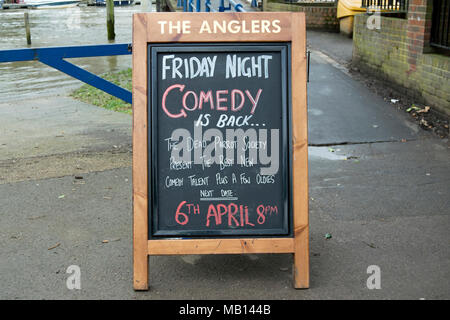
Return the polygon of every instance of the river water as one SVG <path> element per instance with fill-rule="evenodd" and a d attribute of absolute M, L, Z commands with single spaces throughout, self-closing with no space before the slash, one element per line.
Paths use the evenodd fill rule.
<path fill-rule="evenodd" d="M 7 49 L 27 48 L 24 24 L 24 11 L 29 13 L 32 42 L 31 47 L 66 46 L 97 44 L 107 44 L 106 17 L 105 7 L 85 6 L 80 7 L 61 9 L 25 10 L 0 10 L 0 50 Z M 37 61 L 29 62 L 0 63 L 0 102 L 46 95 L 66 94 L 83 83 L 43 64 Z M 131 67 L 131 55 L 115 56 L 76 59 L 67 60 L 95 74 L 120 70 Z M 143 11 L 140 5 L 115 8 L 115 27 L 116 39 L 113 43 L 132 43 L 132 13 Z"/>

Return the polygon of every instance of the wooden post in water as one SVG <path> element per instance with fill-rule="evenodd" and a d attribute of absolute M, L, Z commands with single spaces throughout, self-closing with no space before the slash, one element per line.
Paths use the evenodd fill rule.
<path fill-rule="evenodd" d="M 27 44 L 30 45 L 31 45 L 31 36 L 29 20 L 28 12 L 25 12 L 24 14 L 25 26 L 26 32 L 26 36 Z"/>
<path fill-rule="evenodd" d="M 106 4 L 107 22 L 107 28 L 108 40 L 113 40 L 115 39 L 114 24 L 114 0 L 106 0 Z"/>

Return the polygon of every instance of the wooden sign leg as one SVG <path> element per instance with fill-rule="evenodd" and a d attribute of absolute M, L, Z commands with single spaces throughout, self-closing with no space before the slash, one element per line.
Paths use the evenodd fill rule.
<path fill-rule="evenodd" d="M 306 74 L 307 70 L 306 49 L 306 37 L 300 36 L 306 34 L 305 16 L 301 14 L 293 14 L 291 22 L 292 29 L 297 31 L 297 35 L 293 35 L 292 48 L 292 121 L 294 124 L 292 131 L 293 139 L 293 181 L 292 179 L 293 191 L 294 227 L 294 287 L 298 289 L 309 287 L 309 232 L 308 203 L 309 199 L 308 194 L 308 141 L 307 136 L 308 132 L 307 127 L 307 93 Z"/>
<path fill-rule="evenodd" d="M 134 290 L 148 290 L 148 254 L 147 223 L 146 211 L 147 205 L 146 199 L 142 196 L 134 194 L 134 206 L 133 236 L 133 284 Z"/>
<path fill-rule="evenodd" d="M 299 230 L 297 235 L 295 236 L 294 247 L 295 250 L 294 255 L 294 287 L 297 289 L 304 289 L 309 288 L 309 238 L 308 234 L 309 232 L 308 227 L 304 227 L 303 229 Z"/>
<path fill-rule="evenodd" d="M 133 286 L 135 290 L 148 290 L 148 176 L 147 161 L 148 157 L 147 142 L 147 77 L 147 40 L 147 30 L 145 16 L 141 15 L 133 15 L 133 75 L 132 79 L 133 85 Z"/>
<path fill-rule="evenodd" d="M 134 268 L 133 283 L 134 290 L 139 291 L 144 291 L 148 290 L 148 256 L 146 255 L 145 257 L 139 258 L 134 257 Z"/>
<path fill-rule="evenodd" d="M 134 290 L 148 290 L 148 240 L 147 233 L 148 235 L 147 220 L 147 198 L 135 192 L 133 207 L 134 211 L 133 220 L 133 284 Z"/>

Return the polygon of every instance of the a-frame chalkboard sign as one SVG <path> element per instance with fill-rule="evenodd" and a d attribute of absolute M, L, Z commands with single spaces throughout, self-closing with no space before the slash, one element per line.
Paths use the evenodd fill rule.
<path fill-rule="evenodd" d="M 155 255 L 276 253 L 294 253 L 294 288 L 309 288 L 307 129 L 306 76 L 307 63 L 306 54 L 305 17 L 303 13 L 260 13 L 141 13 L 133 15 L 133 253 L 135 290 L 148 290 L 148 255 Z"/>

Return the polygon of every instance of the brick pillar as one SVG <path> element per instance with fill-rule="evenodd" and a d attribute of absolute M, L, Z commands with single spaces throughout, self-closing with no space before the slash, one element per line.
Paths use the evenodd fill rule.
<path fill-rule="evenodd" d="M 409 5 L 407 17 L 408 19 L 407 30 L 408 52 L 408 62 L 410 65 L 409 73 L 416 71 L 416 64 L 418 56 L 424 53 L 429 47 L 431 29 L 432 9 L 433 0 L 409 0 Z"/>

